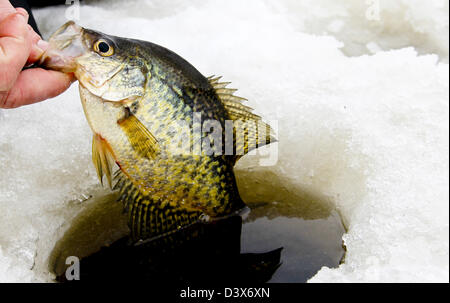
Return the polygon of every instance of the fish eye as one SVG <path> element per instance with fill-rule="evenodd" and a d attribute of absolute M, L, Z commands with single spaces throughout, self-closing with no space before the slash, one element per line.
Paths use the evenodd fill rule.
<path fill-rule="evenodd" d="M 109 45 L 110 44 L 106 41 L 102 39 L 99 39 L 94 45 L 94 50 L 101 55 L 106 57 L 107 56 L 111 56 L 114 52 L 113 47 Z"/>

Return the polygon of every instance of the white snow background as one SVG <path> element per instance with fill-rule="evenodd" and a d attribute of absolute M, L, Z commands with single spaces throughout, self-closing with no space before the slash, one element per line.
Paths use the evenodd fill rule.
<path fill-rule="evenodd" d="M 221 75 L 239 90 L 238 95 L 249 99 L 249 103 L 264 119 L 278 119 L 279 161 L 270 171 L 307 190 L 329 196 L 343 217 L 348 231 L 343 238 L 347 251 L 345 262 L 337 269 L 322 268 L 309 282 L 449 282 L 449 84 L 448 47 L 449 9 L 447 0 L 368 0 L 276 0 L 190 1 L 143 0 L 139 1 L 91 1 L 81 5 L 79 25 L 115 35 L 151 41 L 171 49 L 189 61 L 205 75 Z M 83 115 L 76 83 L 64 94 L 42 103 L 17 109 L 0 111 L 0 282 L 52 281 L 47 268 L 49 254 L 71 218 L 83 208 L 82 203 L 73 206 L 71 202 L 98 185 L 91 159 L 91 132 Z M 35 10 L 35 16 L 45 38 L 66 21 L 64 6 Z"/>

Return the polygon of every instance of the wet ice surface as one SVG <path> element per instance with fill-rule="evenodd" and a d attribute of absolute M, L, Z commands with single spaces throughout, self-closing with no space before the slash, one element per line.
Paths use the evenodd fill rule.
<path fill-rule="evenodd" d="M 145 1 L 92 1 L 81 7 L 79 24 L 111 34 L 155 42 L 175 51 L 190 62 L 205 75 L 223 75 L 257 113 L 270 120 L 278 120 L 279 140 L 279 155 L 277 164 L 247 178 L 259 182 L 269 180 L 287 192 L 331 203 L 342 216 L 348 229 L 343 238 L 347 250 L 345 263 L 336 268 L 322 268 L 309 282 L 414 282 L 449 281 L 449 220 L 448 63 L 448 23 L 448 1 L 381 1 L 380 20 L 365 19 L 367 1 L 289 1 L 174 1 L 150 0 Z M 72 202 L 96 189 L 98 183 L 90 158 L 91 133 L 81 109 L 77 88 L 74 84 L 65 94 L 46 102 L 10 111 L 0 111 L 0 281 L 53 281 L 48 266 L 52 251 L 76 218 L 91 207 L 89 201 Z M 45 37 L 66 21 L 63 7 L 36 10 L 36 18 Z M 308 213 L 308 205 L 296 209 L 295 199 L 287 199 L 284 208 L 270 210 L 291 221 L 293 212 Z M 254 195 L 243 199 L 257 203 L 260 196 L 269 197 L 274 187 L 266 186 L 254 191 L 241 181 L 243 192 Z M 259 165 L 244 157 L 238 168 L 251 174 Z M 268 224 L 277 219 L 268 212 Z"/>

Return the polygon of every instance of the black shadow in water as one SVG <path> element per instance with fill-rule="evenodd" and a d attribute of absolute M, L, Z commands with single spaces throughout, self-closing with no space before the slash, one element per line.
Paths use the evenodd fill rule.
<path fill-rule="evenodd" d="M 122 238 L 108 247 L 104 247 L 100 251 L 82 259 L 80 265 L 80 281 L 101 281 L 110 280 L 119 281 L 124 279 L 155 283 L 261 283 L 269 280 L 280 265 L 281 247 L 264 253 L 241 253 L 241 240 L 242 218 L 238 215 L 207 224 L 198 224 L 165 237 L 140 245 L 130 245 L 127 237 Z M 58 277 L 59 282 L 65 281 L 65 273 Z"/>

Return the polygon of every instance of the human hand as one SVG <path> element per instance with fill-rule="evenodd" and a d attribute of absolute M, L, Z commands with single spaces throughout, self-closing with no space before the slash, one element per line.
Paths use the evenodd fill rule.
<path fill-rule="evenodd" d="M 42 40 L 40 36 L 27 24 L 28 20 L 28 14 L 26 10 L 21 8 L 15 8 L 6 0 L 0 0 L 0 108 L 13 108 L 38 102 L 58 95 L 63 92 L 69 87 L 73 80 L 73 75 L 55 71 L 51 71 L 40 68 L 33 68 L 22 70 L 24 66 L 34 63 L 42 54 L 48 46 L 48 43 Z"/>

